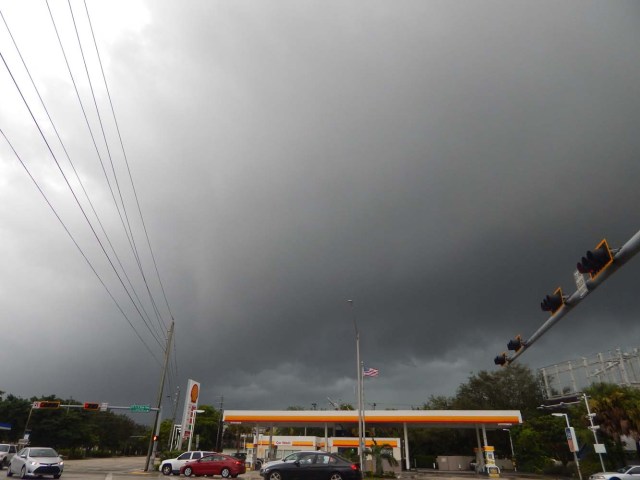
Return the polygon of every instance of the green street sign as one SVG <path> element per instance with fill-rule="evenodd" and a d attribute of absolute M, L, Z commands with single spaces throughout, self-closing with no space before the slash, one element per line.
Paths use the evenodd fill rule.
<path fill-rule="evenodd" d="M 129 408 L 131 412 L 150 412 L 150 405 L 131 405 Z"/>

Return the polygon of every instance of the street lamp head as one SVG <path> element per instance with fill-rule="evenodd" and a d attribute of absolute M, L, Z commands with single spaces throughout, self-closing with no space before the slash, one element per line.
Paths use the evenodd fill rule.
<path fill-rule="evenodd" d="M 563 413 L 552 413 L 552 416 L 559 417 L 567 417 L 567 414 Z"/>
<path fill-rule="evenodd" d="M 196 413 L 203 413 L 206 411 L 202 409 L 198 409 L 193 411 Z"/>

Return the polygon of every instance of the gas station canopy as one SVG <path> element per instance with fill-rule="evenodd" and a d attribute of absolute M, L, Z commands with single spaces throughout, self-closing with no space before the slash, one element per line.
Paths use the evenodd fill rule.
<path fill-rule="evenodd" d="M 482 426 L 486 429 L 503 428 L 521 424 L 522 418 L 520 411 L 516 410 L 368 410 L 363 412 L 366 424 L 385 425 L 404 425 L 418 427 L 473 428 Z M 226 410 L 224 414 L 223 421 L 230 424 L 239 424 L 285 426 L 316 426 L 338 424 L 358 423 L 358 411 L 352 410 L 329 410 L 325 411 L 313 410 L 252 411 L 248 410 Z"/>

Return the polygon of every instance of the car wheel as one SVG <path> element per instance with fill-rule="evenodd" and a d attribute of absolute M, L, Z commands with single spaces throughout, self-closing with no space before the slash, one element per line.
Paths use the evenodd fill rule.
<path fill-rule="evenodd" d="M 161 468 L 161 472 L 165 475 L 170 475 L 172 472 L 172 468 L 171 464 L 163 464 Z"/>
<path fill-rule="evenodd" d="M 21 470 L 20 477 L 20 478 L 24 479 L 27 478 L 26 470 L 26 466 L 23 466 Z"/>
<path fill-rule="evenodd" d="M 282 480 L 282 476 L 280 472 L 276 470 L 277 471 L 272 471 L 268 476 L 268 480 Z"/>
<path fill-rule="evenodd" d="M 224 478 L 229 478 L 230 474 L 230 470 L 227 468 L 223 468 L 221 471 L 221 476 Z"/>
<path fill-rule="evenodd" d="M 193 472 L 191 467 L 186 467 L 184 471 L 184 475 L 188 477 L 189 476 L 191 476 Z"/>
<path fill-rule="evenodd" d="M 231 475 L 231 478 L 237 478 L 238 476 L 238 474 L 235 474 Z"/>
<path fill-rule="evenodd" d="M 331 474 L 330 479 L 331 480 L 342 480 L 342 477 L 340 473 L 336 472 L 335 472 Z"/>

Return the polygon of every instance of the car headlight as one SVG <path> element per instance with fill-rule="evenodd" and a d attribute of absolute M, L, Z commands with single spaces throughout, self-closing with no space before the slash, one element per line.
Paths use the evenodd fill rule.
<path fill-rule="evenodd" d="M 63 466 L 64 464 L 63 460 L 62 462 L 61 460 L 59 463 L 60 466 Z"/>
<path fill-rule="evenodd" d="M 30 465 L 34 466 L 38 465 L 38 462 L 31 460 L 29 462 Z"/>

